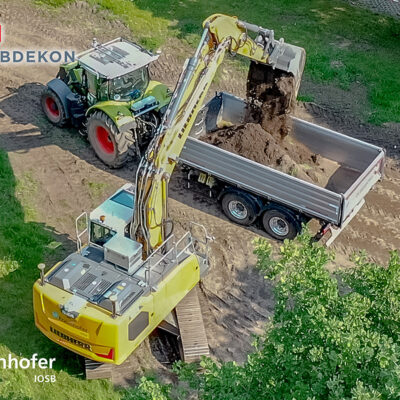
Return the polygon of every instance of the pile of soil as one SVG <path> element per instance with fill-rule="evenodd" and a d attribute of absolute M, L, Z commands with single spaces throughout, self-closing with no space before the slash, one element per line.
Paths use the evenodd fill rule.
<path fill-rule="evenodd" d="M 324 159 L 318 155 L 313 153 L 305 146 L 297 141 L 289 134 L 291 130 L 291 120 L 289 115 L 294 109 L 295 82 L 294 77 L 283 71 L 252 62 L 249 71 L 247 85 L 247 108 L 245 118 L 245 124 L 239 126 L 224 128 L 206 135 L 200 139 L 208 143 L 237 154 L 261 164 L 269 166 L 308 182 L 317 184 L 324 187 L 328 184 L 329 178 L 339 166 L 337 163 Z"/>
<path fill-rule="evenodd" d="M 274 136 L 262 128 L 260 124 L 248 123 L 247 124 L 218 130 L 201 138 L 201 140 L 230 152 L 237 154 L 261 164 L 272 167 L 278 170 L 291 175 L 308 182 L 318 184 L 324 187 L 328 182 L 329 178 L 338 167 L 337 163 L 324 159 L 318 155 L 311 153 L 309 149 L 289 136 L 279 140 Z"/>

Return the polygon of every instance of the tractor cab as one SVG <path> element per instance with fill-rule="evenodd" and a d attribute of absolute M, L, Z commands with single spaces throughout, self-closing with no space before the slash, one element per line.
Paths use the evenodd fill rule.
<path fill-rule="evenodd" d="M 92 105 L 99 101 L 105 101 L 109 100 L 126 102 L 136 100 L 144 95 L 149 84 L 150 80 L 148 68 L 149 64 L 157 60 L 158 55 L 154 55 L 150 52 L 138 45 L 121 38 L 119 38 L 104 44 L 98 44 L 95 39 L 93 43 L 93 48 L 77 55 L 77 60 L 71 74 L 72 77 L 76 76 L 77 82 L 81 82 L 80 87 L 85 90 L 89 105 Z"/>

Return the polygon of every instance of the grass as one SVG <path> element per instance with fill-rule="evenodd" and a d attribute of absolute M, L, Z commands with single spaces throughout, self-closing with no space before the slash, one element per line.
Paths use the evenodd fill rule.
<path fill-rule="evenodd" d="M 71 0 L 36 0 L 35 2 L 39 5 L 47 5 L 55 7 L 59 7 L 67 4 L 71 2 Z"/>
<path fill-rule="evenodd" d="M 25 221 L 34 221 L 37 217 L 37 213 L 33 201 L 38 190 L 38 184 L 34 179 L 31 171 L 26 171 L 16 182 L 16 187 L 15 194 L 17 198 L 20 202 L 24 209 Z"/>
<path fill-rule="evenodd" d="M 101 182 L 88 182 L 88 189 L 91 197 L 95 200 L 99 200 L 103 198 L 105 190 L 108 188 L 108 184 Z"/>
<path fill-rule="evenodd" d="M 308 58 L 305 73 L 306 77 L 317 83 L 331 84 L 350 91 L 353 83 L 360 83 L 367 89 L 368 99 L 365 118 L 372 123 L 379 124 L 386 122 L 400 122 L 400 76 L 397 63 L 400 58 L 400 21 L 389 17 L 374 14 L 366 10 L 354 7 L 341 0 L 310 0 L 306 2 L 301 0 L 283 0 L 279 1 L 267 0 L 216 0 L 212 2 L 199 0 L 86 0 L 109 11 L 124 22 L 143 45 L 153 49 L 168 41 L 168 37 L 176 37 L 195 46 L 201 32 L 201 23 L 209 15 L 219 12 L 238 16 L 243 19 L 275 30 L 277 37 L 284 37 L 286 42 L 301 46 L 306 49 Z M 41 4 L 62 5 L 70 0 L 40 0 Z M 307 93 L 307 97 L 312 97 L 312 93 Z"/>
<path fill-rule="evenodd" d="M 38 275 L 36 265 L 44 260 L 49 264 L 62 257 L 62 248 L 51 249 L 56 235 L 49 228 L 40 223 L 33 221 L 26 216 L 24 205 L 28 204 L 28 212 L 32 212 L 32 205 L 29 201 L 29 195 L 36 190 L 37 186 L 29 173 L 25 174 L 18 181 L 14 176 L 6 153 L 0 150 L 0 204 L 7 205 L 0 207 L 0 294 L 0 342 L 0 358 L 7 358 L 9 353 L 16 357 L 24 357 L 29 358 L 35 353 L 44 358 L 56 357 L 55 369 L 45 371 L 46 374 L 55 375 L 57 382 L 44 384 L 34 383 L 34 375 L 39 374 L 39 370 L 6 369 L 1 371 L 0 382 L 0 399 L 36 399 L 40 400 L 73 398 L 78 399 L 120 399 L 120 394 L 108 381 L 87 381 L 83 380 L 81 361 L 78 357 L 53 343 L 43 336 L 34 325 L 32 303 L 32 286 Z M 65 239 L 57 238 L 62 243 Z"/>
<path fill-rule="evenodd" d="M 310 95 L 298 95 L 297 98 L 298 101 L 303 102 L 314 102 L 314 97 Z"/>

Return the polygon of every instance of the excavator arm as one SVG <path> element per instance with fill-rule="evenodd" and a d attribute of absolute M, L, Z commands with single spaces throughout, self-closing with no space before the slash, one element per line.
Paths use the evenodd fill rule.
<path fill-rule="evenodd" d="M 131 237 L 142 244 L 145 258 L 164 242 L 170 233 L 168 227 L 168 183 L 192 127 L 219 66 L 222 62 L 226 53 L 239 54 L 253 60 L 292 73 L 299 83 L 304 65 L 305 53 L 303 49 L 275 40 L 273 31 L 243 22 L 234 17 L 219 14 L 215 14 L 206 19 L 203 24 L 204 30 L 199 44 L 194 56 L 186 61 L 183 71 L 179 79 L 171 101 L 157 132 L 140 163 L 136 176 L 136 191 L 134 217 L 131 229 Z M 249 31 L 256 33 L 255 39 L 250 37 Z"/>

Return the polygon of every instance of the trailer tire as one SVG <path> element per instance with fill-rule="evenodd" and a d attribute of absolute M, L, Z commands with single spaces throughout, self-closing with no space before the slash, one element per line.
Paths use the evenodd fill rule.
<path fill-rule="evenodd" d="M 300 225 L 295 218 L 291 213 L 276 209 L 269 209 L 264 212 L 262 219 L 262 224 L 265 230 L 269 235 L 278 240 L 293 239 L 300 233 L 301 229 Z"/>
<path fill-rule="evenodd" d="M 222 201 L 222 208 L 226 216 L 232 221 L 241 225 L 248 226 L 252 224 L 257 217 L 257 213 L 255 205 L 248 199 L 245 196 L 238 193 L 229 192 L 223 196 Z"/>
<path fill-rule="evenodd" d="M 98 158 L 104 163 L 111 168 L 120 168 L 129 160 L 129 149 L 130 143 L 127 138 L 127 132 L 119 132 L 115 124 L 108 115 L 101 111 L 96 111 L 89 116 L 87 124 L 88 139 Z"/>
<path fill-rule="evenodd" d="M 43 111 L 50 122 L 59 127 L 65 126 L 69 119 L 66 116 L 66 111 L 60 99 L 56 93 L 52 89 L 46 88 L 43 92 L 41 96 L 41 104 Z"/>

